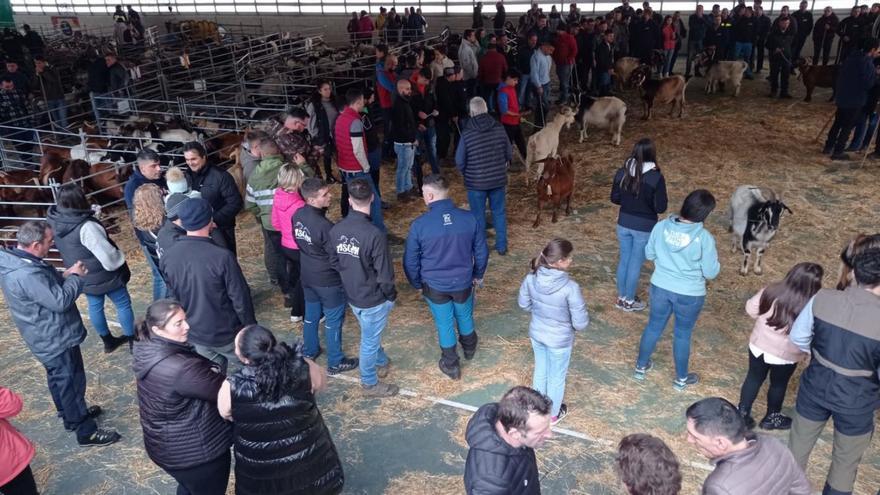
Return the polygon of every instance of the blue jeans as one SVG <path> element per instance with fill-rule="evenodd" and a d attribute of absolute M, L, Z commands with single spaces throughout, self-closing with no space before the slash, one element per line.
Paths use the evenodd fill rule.
<path fill-rule="evenodd" d="M 668 75 L 672 70 L 674 66 L 675 61 L 674 54 L 676 49 L 669 49 L 664 51 L 665 59 L 665 63 L 662 72 Z"/>
<path fill-rule="evenodd" d="M 548 396 L 552 402 L 551 418 L 558 416 L 564 395 L 566 378 L 572 350 L 572 346 L 561 348 L 551 348 L 531 338 L 535 361 L 532 388 Z"/>
<path fill-rule="evenodd" d="M 542 86 L 543 91 L 543 95 L 537 95 L 537 89 L 533 87 L 532 89 L 536 92 L 536 97 L 540 98 L 540 102 L 543 106 L 545 110 L 543 110 L 549 112 L 550 92 L 550 82 Z"/>
<path fill-rule="evenodd" d="M 520 109 L 525 109 L 529 107 L 528 103 L 529 103 L 531 95 L 531 88 L 529 83 L 530 79 L 530 74 L 522 74 L 519 81 L 518 86 L 518 100 Z"/>
<path fill-rule="evenodd" d="M 370 152 L 369 150 L 367 155 L 370 168 L 370 173 L 376 192 L 381 199 L 380 178 L 380 173 L 382 158 L 382 152 L 381 147 L 378 147 Z"/>
<path fill-rule="evenodd" d="M 682 379 L 687 378 L 691 335 L 705 300 L 705 296 L 688 296 L 675 293 L 658 287 L 652 284 L 650 288 L 650 309 L 649 320 L 640 340 L 639 354 L 637 360 L 637 366 L 642 368 L 646 366 L 670 318 L 674 314 L 673 354 L 677 378 Z"/>
<path fill-rule="evenodd" d="M 868 147 L 873 136 L 878 123 L 878 115 L 875 111 L 859 118 L 858 122 L 854 128 L 852 141 L 846 151 L 859 151 Z"/>
<path fill-rule="evenodd" d="M 606 71 L 599 72 L 597 77 L 599 94 L 603 96 L 610 94 L 612 83 L 612 78 L 610 73 Z"/>
<path fill-rule="evenodd" d="M 86 379 L 80 348 L 78 345 L 69 348 L 57 356 L 42 363 L 46 370 L 48 386 L 50 393 L 59 416 L 63 418 L 65 427 L 75 430 L 78 440 L 86 440 L 98 429 L 95 420 L 88 416 L 87 407 L 85 399 Z"/>
<path fill-rule="evenodd" d="M 560 101 L 567 102 L 570 94 L 572 65 L 562 64 L 558 64 L 556 67 L 557 76 L 559 80 L 560 95 L 559 96 Z"/>
<path fill-rule="evenodd" d="M 149 252 L 146 246 L 141 245 L 142 250 L 147 262 L 150 267 L 153 279 L 153 284 L 152 301 L 154 302 L 165 297 L 167 291 L 164 279 L 158 267 Z"/>
<path fill-rule="evenodd" d="M 745 61 L 748 65 L 745 74 L 750 77 L 752 76 L 752 71 L 750 65 L 753 44 L 744 42 L 736 42 L 734 46 L 734 59 L 741 60 Z"/>
<path fill-rule="evenodd" d="M 418 132 L 418 139 L 423 153 L 427 155 L 427 159 L 431 167 L 432 174 L 439 174 L 440 170 L 437 155 L 437 148 L 436 143 L 437 139 L 436 128 L 432 126 L 425 129 L 427 130 Z"/>
<path fill-rule="evenodd" d="M 616 273 L 618 297 L 630 301 L 634 301 L 636 294 L 641 268 L 645 260 L 645 248 L 650 236 L 650 232 L 642 232 L 617 225 L 617 235 L 619 243 L 620 257 Z"/>
<path fill-rule="evenodd" d="M 415 145 L 408 143 L 394 143 L 394 150 L 397 155 L 396 186 L 396 190 L 397 194 L 401 194 L 411 190 L 413 186 L 412 181 L 412 168 L 415 157 Z"/>
<path fill-rule="evenodd" d="M 486 191 L 474 190 L 468 190 L 467 195 L 470 209 L 476 220 L 478 229 L 486 230 L 485 212 L 487 199 L 492 213 L 492 219 L 495 231 L 495 249 L 500 252 L 507 250 L 507 227 L 505 206 L 506 198 L 506 187 L 502 187 Z"/>
<path fill-rule="evenodd" d="M 472 291 L 470 297 L 463 303 L 458 303 L 451 301 L 441 304 L 436 303 L 425 297 L 425 299 L 432 313 L 438 334 L 439 342 L 441 348 L 450 348 L 455 347 L 457 342 L 455 328 L 455 324 L 457 321 L 459 334 L 463 336 L 472 334 L 474 330 L 473 314 L 474 296 Z"/>
<path fill-rule="evenodd" d="M 127 336 L 134 336 L 134 316 L 131 304 L 131 299 L 126 287 L 124 286 L 107 293 L 99 295 L 86 294 L 88 305 L 89 317 L 98 334 L 101 336 L 111 335 L 106 318 L 104 308 L 104 303 L 105 297 L 108 297 L 113 303 L 116 308 L 118 318 L 124 334 Z"/>
<path fill-rule="evenodd" d="M 325 335 L 327 350 L 327 361 L 328 367 L 337 366 L 345 356 L 342 350 L 341 337 L 342 327 L 344 322 L 346 297 L 344 290 L 341 286 L 333 287 L 315 287 L 303 286 L 305 309 L 303 332 L 303 339 L 304 343 L 303 352 L 304 356 L 315 356 L 320 348 L 319 341 L 319 325 L 322 314 L 326 317 L 325 322 Z"/>
<path fill-rule="evenodd" d="M 67 110 L 64 99 L 55 99 L 51 100 L 47 100 L 47 107 L 52 117 L 58 125 L 66 128 L 68 124 L 67 119 Z"/>
<path fill-rule="evenodd" d="M 370 308 L 360 308 L 350 304 L 352 310 L 360 325 L 361 329 L 360 360 L 360 372 L 362 384 L 366 386 L 375 385 L 378 381 L 376 366 L 386 366 L 389 361 L 381 344 L 381 334 L 387 324 L 388 316 L 394 304 L 394 301 L 386 301 L 378 305 Z"/>
<path fill-rule="evenodd" d="M 349 208 L 348 201 L 349 196 L 348 192 L 347 183 L 356 178 L 362 178 L 366 179 L 370 182 L 373 192 L 373 201 L 371 202 L 370 217 L 373 224 L 383 232 L 388 232 L 384 223 L 381 205 L 381 197 L 379 196 L 377 187 L 373 180 L 371 175 L 362 171 L 353 173 L 340 170 L 340 175 L 343 182 L 343 188 L 341 198 L 342 203 L 341 208 L 343 214 L 347 214 Z"/>

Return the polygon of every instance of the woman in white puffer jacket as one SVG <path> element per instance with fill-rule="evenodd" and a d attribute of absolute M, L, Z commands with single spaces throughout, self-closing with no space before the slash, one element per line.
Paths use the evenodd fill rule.
<path fill-rule="evenodd" d="M 525 278 L 520 288 L 518 299 L 519 306 L 532 314 L 529 331 L 535 357 L 535 365 L 532 388 L 549 396 L 553 403 L 551 412 L 552 424 L 558 423 L 567 413 L 567 406 L 562 402 L 567 372 L 572 350 L 575 332 L 583 330 L 589 325 L 589 316 L 579 285 L 569 278 L 568 269 L 572 263 L 572 244 L 564 239 L 553 239 L 531 263 L 531 272 Z"/>

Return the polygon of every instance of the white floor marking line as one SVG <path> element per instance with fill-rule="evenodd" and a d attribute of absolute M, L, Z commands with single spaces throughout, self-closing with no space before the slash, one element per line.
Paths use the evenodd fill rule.
<path fill-rule="evenodd" d="M 415 391 L 404 389 L 400 389 L 399 394 L 404 396 L 422 399 L 435 404 L 441 405 L 471 412 L 477 411 L 477 407 L 467 404 L 427 395 L 423 395 Z M 572 430 L 556 427 L 551 428 L 555 433 L 603 445 L 609 447 L 615 446 L 616 442 L 604 439 L 597 438 Z M 702 470 L 711 471 L 715 468 L 709 464 L 690 461 L 684 461 L 684 464 Z M 338 375 L 327 375 L 331 378 L 355 384 L 360 384 L 360 379 L 349 376 L 336 374 Z M 121 328 L 121 326 L 118 322 L 107 320 L 108 325 Z M 80 313 L 82 317 L 88 318 L 87 314 Z"/>

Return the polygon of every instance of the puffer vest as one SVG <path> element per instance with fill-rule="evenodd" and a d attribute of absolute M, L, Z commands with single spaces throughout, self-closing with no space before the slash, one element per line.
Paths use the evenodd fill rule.
<path fill-rule="evenodd" d="M 296 494 L 336 494 L 342 490 L 344 479 L 341 463 L 334 445 L 313 397 L 306 363 L 302 359 L 296 373 L 299 379 L 299 386 L 295 392 L 284 395 L 276 403 L 260 399 L 253 366 L 246 366 L 230 377 L 234 434 L 236 493 L 240 495 L 273 493 Z"/>
<path fill-rule="evenodd" d="M 73 266 L 77 261 L 82 261 L 89 272 L 83 278 L 85 282 L 83 292 L 89 295 L 102 295 L 125 286 L 130 278 L 130 272 L 127 263 L 112 271 L 105 270 L 95 255 L 80 242 L 80 231 L 86 222 L 101 223 L 90 216 L 84 216 L 77 226 L 66 232 L 50 217 L 49 221 L 55 233 L 55 244 L 62 256 L 63 262 L 65 267 Z M 108 235 L 107 240 L 112 246 L 118 247 Z M 58 209 L 59 215 L 67 216 L 65 211 Z"/>
<path fill-rule="evenodd" d="M 503 93 L 507 95 L 508 109 L 510 112 L 519 113 L 519 106 L 515 87 L 505 85 L 503 88 L 499 88 L 499 94 Z M 520 116 L 513 116 L 505 113 L 500 116 L 500 120 L 502 124 L 516 126 L 520 125 Z"/>
<path fill-rule="evenodd" d="M 463 173 L 465 185 L 468 190 L 491 190 L 505 186 L 507 182 L 507 171 L 504 147 L 510 147 L 509 139 L 501 125 L 496 122 L 487 113 L 471 119 L 463 133 L 462 138 L 464 142 L 467 167 Z M 477 126 L 478 119 L 482 120 Z"/>
<path fill-rule="evenodd" d="M 341 170 L 349 172 L 358 172 L 362 171 L 362 167 L 355 157 L 350 135 L 350 128 L 352 123 L 356 120 L 360 120 L 360 116 L 351 107 L 346 107 L 340 114 L 337 119 L 335 125 L 335 129 L 337 156 L 338 166 Z M 364 150 L 367 151 L 366 141 L 364 141 Z"/>

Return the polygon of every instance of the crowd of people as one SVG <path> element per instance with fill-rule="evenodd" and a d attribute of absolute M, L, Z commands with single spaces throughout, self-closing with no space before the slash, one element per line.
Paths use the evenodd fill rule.
<path fill-rule="evenodd" d="M 77 183 L 62 185 L 45 221 L 28 221 L 19 228 L 15 248 L 0 249 L 0 281 L 10 313 L 32 355 L 45 367 L 51 397 L 64 426 L 84 446 L 113 444 L 121 435 L 96 424 L 102 408 L 86 404 L 86 375 L 80 347 L 87 333 L 75 301 L 85 292 L 89 319 L 108 354 L 125 347 L 131 352 L 146 453 L 179 484 L 178 493 L 225 494 L 234 453 L 236 493 L 339 493 L 344 485 L 343 466 L 314 398 L 330 375 L 358 370 L 363 396 L 381 399 L 399 394 L 382 338 L 399 295 L 390 244 L 402 244 L 404 278 L 424 299 L 437 331 L 440 373 L 455 381 L 463 377 L 458 346 L 466 360 L 475 358 L 480 340 L 474 321 L 475 292 L 481 287 L 492 256 L 508 254 L 506 199 L 514 148 L 525 155 L 521 123 L 531 97 L 541 122 L 554 94 L 566 104 L 577 91 L 608 92 L 614 58 L 630 52 L 652 63 L 658 45 L 672 61 L 686 32 L 681 18 L 657 19 L 647 2 L 639 13 L 625 3 L 608 20 L 583 18 L 574 5 L 567 16 L 542 14 L 536 5 L 520 21 L 524 38 L 513 52 L 505 32 L 485 34 L 482 13 L 474 11 L 475 29 L 465 30 L 455 63 L 443 45 L 398 57 L 386 43 L 376 45 L 375 89 L 354 87 L 337 96 L 330 81 L 318 81 L 307 105 L 288 110 L 278 132 L 250 131 L 243 137 L 240 154 L 246 184 L 244 199 L 230 174 L 213 163 L 200 142 L 184 144 L 185 167 L 162 169 L 158 152 L 142 149 L 124 194 L 133 229 L 152 276 L 152 303 L 137 323 L 128 287 L 131 277 L 128 261 Z M 870 442 L 876 408 L 880 407 L 880 234 L 856 237 L 843 252 L 838 287 L 822 289 L 823 267 L 807 261 L 793 266 L 784 279 L 761 288 L 744 305 L 755 322 L 748 344 L 748 367 L 737 404 L 716 396 L 696 402 L 685 411 L 687 440 L 716 466 L 704 483 L 704 493 L 811 493 L 804 471 L 815 442 L 830 417 L 834 420 L 834 446 L 824 494 L 851 494 L 859 463 Z M 704 188 L 689 192 L 677 212 L 662 219 L 670 202 L 653 141 L 641 138 L 613 178 L 609 200 L 618 206 L 617 311 L 650 313 L 633 357 L 633 379 L 643 381 L 653 368 L 652 354 L 673 316 L 674 391 L 693 389 L 701 377 L 689 367 L 693 332 L 709 292 L 706 284 L 721 273 L 714 237 L 703 223 L 716 206 L 715 196 Z M 468 423 L 464 482 L 467 493 L 540 493 L 536 452 L 570 411 L 563 397 L 576 334 L 589 328 L 588 302 L 570 273 L 575 251 L 572 242 L 558 237 L 549 241 L 532 261 L 518 291 L 517 305 L 530 314 L 528 333 L 534 356 L 532 387 L 515 386 L 498 402 L 481 407 Z M 262 233 L 264 270 L 302 338 L 289 345 L 259 322 L 249 283 L 239 263 L 236 227 L 242 209 L 253 215 Z M 676 494 L 682 489 L 678 460 L 670 448 L 653 435 L 633 434 L 621 440 L 615 463 L 630 494 Z M 838 115 L 828 139 L 836 156 L 865 108 L 877 80 L 873 62 L 880 49 L 874 38 L 855 39 L 852 23 L 845 20 L 848 48 L 840 72 L 848 90 L 838 90 Z M 721 46 L 714 24 L 751 34 L 761 20 L 759 0 L 755 9 L 741 4 L 728 15 L 690 17 L 688 51 L 715 46 L 715 56 L 760 60 L 763 48 L 747 36 Z M 33 446 L 4 420 L 21 410 L 21 399 L 0 387 L 0 444 L 12 446 L 0 453 L 0 492 L 36 494 L 31 468 Z M 390 232 L 383 215 L 392 205 L 379 188 L 382 163 L 395 163 L 395 205 L 411 208 L 416 199 L 428 208 L 402 232 Z M 784 96 L 790 67 L 779 62 L 802 49 L 789 39 L 781 47 L 771 33 L 808 25 L 802 10 L 778 18 L 766 43 Z M 377 28 L 391 45 L 392 11 L 374 25 L 367 14 L 352 18 L 353 42 L 368 42 Z M 342 329 L 349 310 L 361 329 L 358 356 L 345 356 Z M 791 418 L 781 412 L 786 390 L 795 370 L 808 357 Z M 460 173 L 470 210 L 457 207 L 450 197 L 452 166 Z M 767 410 L 759 422 L 752 417 L 753 403 L 769 374 Z M 653 263 L 647 302 L 639 299 L 639 275 L 646 259 Z M 123 335 L 112 335 L 105 313 L 106 298 L 114 304 Z M 339 187 L 341 219 L 335 224 L 326 214 Z M 789 446 L 752 428 L 790 431 Z M 53 245 L 62 253 L 63 273 L 44 259 Z M 505 24 L 502 3 L 492 25 L 499 31 Z M 370 108 L 381 110 L 381 134 Z M 675 64 L 668 63 L 657 72 L 671 74 Z M 495 231 L 492 255 L 486 229 Z M 560 85 L 550 86 L 553 66 Z M 326 350 L 326 367 L 316 362 Z"/>

